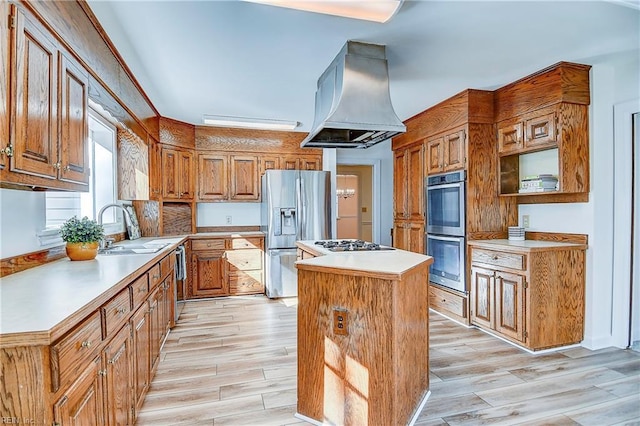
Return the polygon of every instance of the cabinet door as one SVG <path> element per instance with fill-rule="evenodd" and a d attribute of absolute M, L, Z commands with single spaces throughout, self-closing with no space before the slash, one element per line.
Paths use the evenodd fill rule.
<path fill-rule="evenodd" d="M 134 386 L 134 397 L 136 412 L 141 408 L 146 393 L 150 383 L 150 334 L 151 330 L 150 325 L 150 314 L 148 304 L 146 301 L 132 317 L 133 338 Z"/>
<path fill-rule="evenodd" d="M 301 157 L 300 160 L 300 169 L 303 170 L 322 170 L 322 160 L 316 157 Z"/>
<path fill-rule="evenodd" d="M 156 370 L 159 360 L 161 341 L 163 328 L 162 327 L 162 309 L 160 309 L 160 300 L 163 296 L 162 291 L 157 287 L 149 298 L 149 310 L 150 314 L 149 318 L 150 322 L 150 341 L 149 345 L 150 349 L 150 365 L 151 375 Z"/>
<path fill-rule="evenodd" d="M 162 193 L 163 178 L 162 159 L 162 148 L 161 144 L 152 138 L 149 138 L 148 144 L 149 154 L 149 196 L 151 200 L 160 200 Z"/>
<path fill-rule="evenodd" d="M 506 121 L 498 124 L 497 134 L 498 132 L 498 150 L 499 154 L 506 154 L 518 152 L 523 148 L 523 126 L 521 121 Z"/>
<path fill-rule="evenodd" d="M 267 170 L 276 170 L 280 168 L 280 161 L 279 157 L 265 156 L 261 156 L 260 165 L 260 174 L 262 175 Z"/>
<path fill-rule="evenodd" d="M 543 114 L 543 115 L 526 120 L 524 124 L 525 130 L 525 135 L 524 146 L 527 148 L 532 148 L 552 146 L 556 145 L 556 119 L 554 113 Z"/>
<path fill-rule="evenodd" d="M 77 379 L 60 398 L 55 404 L 53 408 L 54 414 L 54 424 L 65 425 L 99 425 L 104 424 L 103 407 L 102 375 L 104 372 L 100 370 L 102 361 L 100 356 L 96 356 L 90 363 Z"/>
<path fill-rule="evenodd" d="M 465 130 L 459 130 L 454 133 L 444 136 L 444 154 L 443 170 L 444 172 L 464 169 L 465 165 L 466 149 Z"/>
<path fill-rule="evenodd" d="M 407 178 L 406 182 L 407 188 L 405 188 L 407 201 L 407 208 L 408 218 L 412 220 L 424 220 L 424 192 L 423 188 L 424 182 L 423 164 L 424 152 L 424 146 L 421 144 L 407 150 Z"/>
<path fill-rule="evenodd" d="M 444 148 L 444 137 L 438 137 L 428 141 L 426 145 L 426 171 L 428 175 L 442 172 L 443 168 Z"/>
<path fill-rule="evenodd" d="M 103 368 L 106 370 L 105 391 L 106 396 L 105 401 L 107 424 L 111 426 L 132 424 L 133 403 L 132 390 L 133 385 L 132 378 L 131 329 L 128 322 L 116 335 L 103 351 L 103 360 L 105 364 Z"/>
<path fill-rule="evenodd" d="M 61 51 L 60 56 L 60 148 L 58 161 L 60 165 L 59 176 L 60 180 L 86 185 L 88 190 L 90 171 L 88 127 L 88 97 L 89 77 L 88 72 L 66 53 Z"/>
<path fill-rule="evenodd" d="M 393 247 L 404 250 L 408 250 L 408 242 L 409 238 L 406 223 L 405 221 L 394 221 L 393 236 Z"/>
<path fill-rule="evenodd" d="M 178 151 L 178 159 L 179 165 L 178 169 L 179 173 L 178 178 L 178 195 L 180 199 L 186 200 L 193 199 L 194 184 L 193 163 L 193 153 L 189 151 Z"/>
<path fill-rule="evenodd" d="M 162 161 L 163 183 L 163 197 L 166 199 L 179 199 L 180 188 L 179 185 L 179 168 L 178 151 L 172 149 L 164 148 L 162 150 Z"/>
<path fill-rule="evenodd" d="M 220 251 L 192 251 L 192 264 L 193 278 L 190 297 L 195 298 L 222 296 L 229 294 L 228 284 L 223 276 L 224 266 L 222 257 L 224 252 Z"/>
<path fill-rule="evenodd" d="M 471 314 L 470 319 L 472 323 L 488 329 L 493 329 L 495 316 L 494 309 L 494 293 L 495 271 L 472 266 L 471 269 L 471 287 L 470 291 L 471 307 Z"/>
<path fill-rule="evenodd" d="M 163 283 L 162 288 L 164 293 L 163 304 L 163 318 L 162 322 L 164 331 L 162 333 L 166 336 L 171 328 L 175 325 L 174 313 L 175 303 L 175 298 L 174 294 L 175 286 L 175 276 L 173 270 L 167 277 Z"/>
<path fill-rule="evenodd" d="M 210 155 L 200 154 L 198 162 L 199 182 L 198 199 L 203 201 L 224 200 L 228 199 L 228 173 L 227 171 L 228 157 L 223 155 Z"/>
<path fill-rule="evenodd" d="M 258 172 L 258 158 L 255 156 L 238 156 L 234 155 L 230 157 L 230 187 L 231 191 L 230 200 L 251 201 L 257 201 L 260 197 L 260 180 Z"/>
<path fill-rule="evenodd" d="M 7 148 L 10 142 L 9 137 L 10 115 L 9 102 L 9 87 L 10 82 L 9 63 L 10 52 L 9 47 L 9 37 L 8 18 L 10 9 L 9 2 L 3 1 L 0 4 L 0 16 L 4 17 L 0 21 L 0 150 L 0 170 L 5 169 L 7 162 L 7 157 L 4 150 Z"/>
<path fill-rule="evenodd" d="M 495 330 L 508 337 L 524 342 L 524 284 L 524 277 L 520 275 L 504 272 L 496 272 L 495 279 Z"/>
<path fill-rule="evenodd" d="M 407 219 L 407 214 L 408 203 L 407 194 L 407 159 L 404 151 L 399 151 L 395 153 L 394 162 L 394 219 L 398 220 Z"/>
<path fill-rule="evenodd" d="M 285 170 L 296 170 L 300 168 L 299 165 L 299 158 L 295 157 L 286 156 L 281 158 L 280 163 L 280 167 Z"/>
<path fill-rule="evenodd" d="M 13 153 L 11 170 L 52 179 L 57 177 L 56 163 L 57 159 L 57 73 L 58 69 L 57 46 L 53 37 L 35 19 L 18 10 L 16 14 L 15 43 L 15 68 L 13 86 L 15 93 L 15 122 L 13 140 Z"/>
<path fill-rule="evenodd" d="M 413 222 L 409 222 L 407 225 L 407 250 L 412 252 L 424 254 L 425 253 L 424 246 L 425 235 L 424 230 L 424 225 L 420 223 Z"/>

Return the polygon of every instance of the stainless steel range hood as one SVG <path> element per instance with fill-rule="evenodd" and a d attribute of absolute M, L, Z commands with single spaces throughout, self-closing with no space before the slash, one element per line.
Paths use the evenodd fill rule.
<path fill-rule="evenodd" d="M 387 63 L 384 45 L 364 43 L 349 40 L 319 79 L 315 100 L 315 119 L 310 133 L 301 143 L 301 147 L 342 148 L 365 148 L 388 139 L 406 131 L 406 127 L 397 116 L 391 104 Z"/>

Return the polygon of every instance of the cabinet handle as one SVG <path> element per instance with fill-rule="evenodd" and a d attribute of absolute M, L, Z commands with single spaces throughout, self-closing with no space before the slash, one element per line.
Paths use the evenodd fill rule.
<path fill-rule="evenodd" d="M 64 167 L 64 171 L 70 171 L 70 166 L 68 165 Z"/>
<path fill-rule="evenodd" d="M 10 143 L 7 147 L 0 149 L 0 155 L 5 155 L 8 157 L 12 157 L 13 155 L 13 148 L 11 144 Z"/>
<path fill-rule="evenodd" d="M 53 164 L 53 168 L 59 170 L 61 169 L 61 164 L 62 163 L 58 162 Z"/>
<path fill-rule="evenodd" d="M 141 288 L 138 289 L 138 292 L 141 293 L 146 293 L 147 291 L 146 289 L 141 287 Z"/>
<path fill-rule="evenodd" d="M 126 308 L 122 307 L 116 309 L 116 312 L 120 314 L 124 314 L 126 312 Z"/>
<path fill-rule="evenodd" d="M 81 347 L 84 348 L 90 348 L 92 343 L 90 342 L 92 341 L 84 341 L 81 343 Z"/>
<path fill-rule="evenodd" d="M 105 370 L 99 370 L 98 373 L 99 376 L 103 376 L 103 377 L 107 375 L 107 371 Z"/>
<path fill-rule="evenodd" d="M 152 278 L 155 280 L 159 279 L 160 276 L 158 275 L 152 275 Z"/>
<path fill-rule="evenodd" d="M 497 260 L 500 258 L 496 255 L 493 255 L 492 258 L 492 260 Z"/>

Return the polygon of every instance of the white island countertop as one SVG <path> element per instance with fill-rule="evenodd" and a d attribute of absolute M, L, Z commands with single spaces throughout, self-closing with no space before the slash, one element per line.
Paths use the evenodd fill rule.
<path fill-rule="evenodd" d="M 328 271 L 338 274 L 348 274 L 362 276 L 367 276 L 386 279 L 399 279 L 406 273 L 424 262 L 433 263 L 433 257 L 422 254 L 397 249 L 389 250 L 355 251 L 332 252 L 315 244 L 315 241 L 303 240 L 295 243 L 298 247 L 318 257 L 311 258 L 297 261 L 295 266 L 299 269 L 322 271 Z"/>

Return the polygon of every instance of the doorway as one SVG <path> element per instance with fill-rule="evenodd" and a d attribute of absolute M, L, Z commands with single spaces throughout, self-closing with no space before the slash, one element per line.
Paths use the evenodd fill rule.
<path fill-rule="evenodd" d="M 361 239 L 367 241 L 373 241 L 373 167 L 369 165 L 338 165 L 336 174 L 337 218 L 337 239 Z"/>

